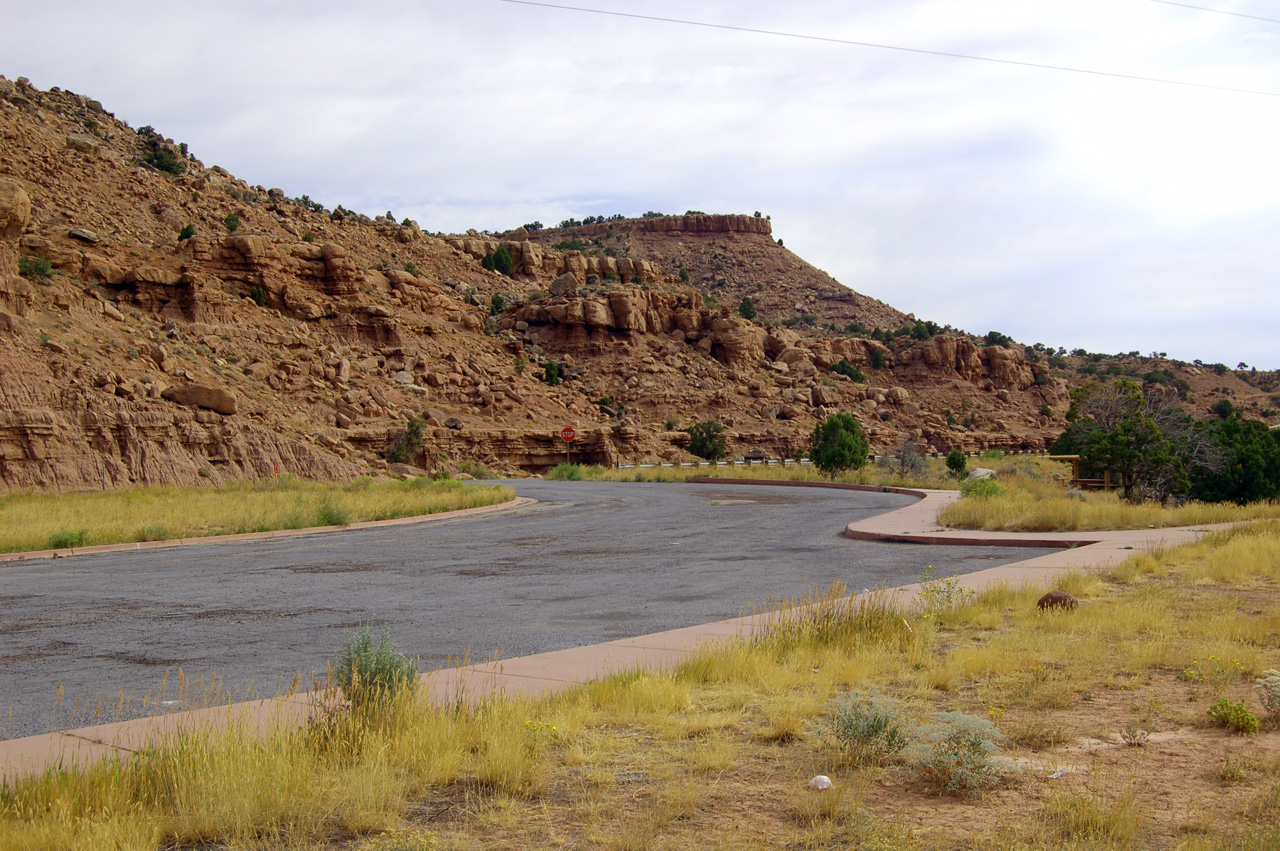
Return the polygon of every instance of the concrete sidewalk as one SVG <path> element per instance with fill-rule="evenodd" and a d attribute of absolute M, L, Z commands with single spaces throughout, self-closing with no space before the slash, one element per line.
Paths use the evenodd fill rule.
<path fill-rule="evenodd" d="M 844 536 L 855 539 L 923 544 L 970 544 L 976 546 L 1001 546 L 1055 549 L 1052 553 L 962 577 L 961 584 L 975 588 L 968 580 L 980 578 L 982 584 L 1013 578 L 1031 578 L 1050 575 L 1056 571 L 1087 568 L 1096 569 L 1114 565 L 1135 554 L 1192 542 L 1209 533 L 1229 528 L 1231 524 L 1110 531 L 1057 532 L 995 532 L 983 530 L 946 529 L 937 524 L 940 509 L 961 497 L 957 491 L 920 490 L 921 500 L 899 510 L 848 524 Z M 1003 571 L 1001 578 L 988 578 Z"/>
<path fill-rule="evenodd" d="M 518 658 L 466 665 L 423 674 L 420 687 L 433 699 L 444 703 L 479 699 L 497 693 L 534 696 L 560 691 L 610 674 L 640 668 L 671 669 L 709 643 L 756 634 L 768 624 L 768 616 L 756 615 L 604 643 Z M 958 580 L 963 587 L 977 589 L 1003 582 L 1047 581 L 1064 570 L 1110 566 L 1137 552 L 1190 542 L 1213 529 L 1207 527 L 1078 533 L 995 533 L 940 529 L 936 524 L 937 510 L 959 496 L 954 491 L 898 491 L 921 497 L 918 503 L 847 526 L 844 535 L 855 539 L 1062 549 L 1027 560 L 965 575 Z M 146 718 L 0 742 L 0 779 L 38 773 L 55 766 L 85 766 L 105 758 L 126 758 L 139 749 L 184 731 L 239 725 L 260 732 L 299 726 L 312 716 L 320 702 L 317 694 L 305 693 L 220 707 Z M 893 589 L 895 604 L 906 606 L 914 599 L 918 584 Z M 715 484 L 778 485 L 773 481 L 712 479 Z M 859 486 L 833 485 L 840 489 L 881 490 Z"/>

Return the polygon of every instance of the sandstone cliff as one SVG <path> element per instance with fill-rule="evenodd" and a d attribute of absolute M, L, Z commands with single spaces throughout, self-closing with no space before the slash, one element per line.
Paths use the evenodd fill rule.
<path fill-rule="evenodd" d="M 908 433 L 930 449 L 1040 448 L 1059 431 L 1067 402 L 1065 373 L 1028 360 L 1021 346 L 985 346 L 959 333 L 881 343 L 844 332 L 846 322 L 890 328 L 909 317 L 837 284 L 776 244 L 764 217 L 695 215 L 626 220 L 574 229 L 580 247 L 557 248 L 566 233 L 434 236 L 410 222 L 333 210 L 240 180 L 147 127 L 135 132 L 90 98 L 56 89 L 46 92 L 0 80 L 0 488 L 98 488 L 143 483 L 189 484 L 280 473 L 343 479 L 387 469 L 381 453 L 412 417 L 425 419 L 424 444 L 410 460 L 418 469 L 468 469 L 477 462 L 507 473 L 542 471 L 565 457 L 559 429 L 575 426 L 574 460 L 603 464 L 688 458 L 683 426 L 709 418 L 726 424 L 733 453 L 759 450 L 776 457 L 797 452 L 817 420 L 842 409 L 862 419 L 876 449 L 891 446 Z M 504 246 L 514 261 L 511 278 L 482 268 L 480 260 Z M 741 293 L 757 293 L 762 317 L 752 323 L 733 312 Z M 827 370 L 842 361 L 863 371 L 863 382 Z M 811 313 L 820 320 L 814 328 L 778 320 Z M 559 385 L 543 381 L 552 365 L 565 379 Z"/>

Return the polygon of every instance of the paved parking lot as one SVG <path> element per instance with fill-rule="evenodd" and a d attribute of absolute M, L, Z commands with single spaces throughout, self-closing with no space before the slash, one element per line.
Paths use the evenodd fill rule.
<path fill-rule="evenodd" d="M 271 695 L 288 686 L 297 673 L 321 672 L 348 635 L 363 625 L 386 626 L 401 649 L 420 658 L 423 671 L 468 654 L 474 659 L 532 654 L 734 617 L 777 598 L 797 597 L 843 580 L 853 591 L 915 581 L 928 564 L 947 574 L 965 573 L 1025 558 L 1017 549 L 864 543 L 839 537 L 846 523 L 909 504 L 913 498 L 894 494 L 757 486 L 556 482 L 529 480 L 513 483 L 518 493 L 541 501 L 536 505 L 477 517 L 327 534 L 0 564 L 0 738 L 12 738 L 90 723 L 100 702 L 109 721 L 122 698 L 151 712 L 167 671 L 165 701 L 177 697 L 177 673 L 206 685 L 215 677 L 235 696 L 249 688 Z"/>

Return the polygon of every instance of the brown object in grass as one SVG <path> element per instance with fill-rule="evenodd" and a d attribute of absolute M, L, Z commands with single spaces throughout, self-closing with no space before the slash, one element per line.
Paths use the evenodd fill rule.
<path fill-rule="evenodd" d="M 1077 598 L 1069 592 L 1058 590 L 1054 590 L 1046 593 L 1037 601 L 1037 607 L 1042 611 L 1053 608 L 1059 608 L 1073 610 L 1077 607 Z"/>

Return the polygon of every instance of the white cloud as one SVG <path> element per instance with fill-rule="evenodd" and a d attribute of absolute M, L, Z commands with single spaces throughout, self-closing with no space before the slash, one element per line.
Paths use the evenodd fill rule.
<path fill-rule="evenodd" d="M 391 209 L 434 229 L 497 228 L 599 213 L 697 209 L 770 213 L 787 246 L 854 288 L 916 314 L 978 332 L 997 328 L 1024 341 L 1104 350 L 1161 350 L 1181 357 L 1280 366 L 1270 335 L 1280 311 L 1272 292 L 1280 251 L 1280 160 L 1272 152 L 1280 123 L 1279 99 L 476 0 L 226 3 L 208 7 L 47 0 L 4 4 L 4 18 L 58 38 L 9 40 L 4 73 L 92 94 L 135 125 L 151 124 L 250 181 L 371 212 Z M 1145 2 L 1035 0 L 806 2 L 595 0 L 600 8 L 1280 92 L 1280 26 Z M 1265 15 L 1264 3 L 1224 3 L 1223 9 Z"/>

